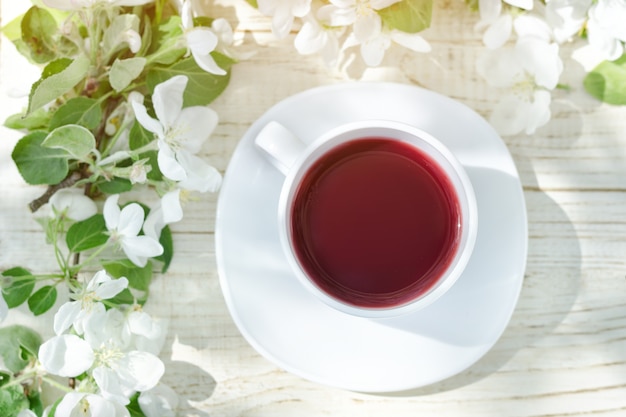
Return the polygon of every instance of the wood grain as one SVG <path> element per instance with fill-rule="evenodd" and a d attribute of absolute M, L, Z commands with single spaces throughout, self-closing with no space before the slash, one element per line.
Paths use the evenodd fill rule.
<path fill-rule="evenodd" d="M 168 274 L 155 279 L 148 311 L 169 320 L 169 336 L 161 358 L 167 363 L 165 381 L 181 395 L 181 416 L 392 416 L 426 415 L 470 417 L 554 417 L 577 416 L 617 417 L 626 415 L 626 109 L 599 104 L 582 90 L 583 67 L 568 57 L 577 47 L 567 44 L 562 54 L 567 66 L 563 78 L 572 90 L 554 92 L 551 122 L 533 135 L 504 138 L 522 176 L 529 219 L 529 254 L 522 293 L 511 322 L 497 345 L 473 366 L 458 375 L 430 386 L 392 395 L 373 395 L 344 391 L 309 382 L 283 371 L 259 355 L 243 338 L 228 313 L 218 281 L 214 236 L 217 195 L 202 195 L 185 207 L 185 220 L 173 226 L 177 254 Z M 293 33 L 285 40 L 275 40 L 271 34 L 269 20 L 242 0 L 198 1 L 212 16 L 226 16 L 255 55 L 233 67 L 231 86 L 211 105 L 220 115 L 220 124 L 201 154 L 223 172 L 239 141 L 251 123 L 281 99 L 315 86 L 362 80 L 392 81 L 423 86 L 454 98 L 487 117 L 500 95 L 479 78 L 473 65 L 483 48 L 473 28 L 477 18 L 459 0 L 436 1 L 433 27 L 423 33 L 434 49 L 430 54 L 414 54 L 400 48 L 390 50 L 381 68 L 366 69 L 356 64 L 336 69 L 326 68 L 318 56 L 298 56 L 293 49 Z M 40 229 L 26 209 L 26 203 L 40 192 L 24 184 L 10 161 L 10 151 L 17 136 L 3 128 L 0 152 L 0 269 L 20 264 L 42 271 L 54 266 Z M 29 322 L 27 313 L 13 311 L 11 321 Z M 3 103 L 12 103 L 3 93 Z M 9 0 L 2 0 L 3 12 Z"/>

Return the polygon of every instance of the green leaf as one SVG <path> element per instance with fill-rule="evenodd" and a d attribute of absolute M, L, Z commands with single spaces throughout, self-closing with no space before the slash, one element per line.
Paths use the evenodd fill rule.
<path fill-rule="evenodd" d="M 163 254 L 155 258 L 163 263 L 162 272 L 163 273 L 167 272 L 173 258 L 174 251 L 172 234 L 169 226 L 166 226 L 161 232 L 159 241 L 162 246 L 164 250 Z"/>
<path fill-rule="evenodd" d="M 32 313 L 36 316 L 40 315 L 48 311 L 53 306 L 56 301 L 57 295 L 57 291 L 55 286 L 48 285 L 41 288 L 31 295 L 28 300 L 28 306 Z"/>
<path fill-rule="evenodd" d="M 21 39 L 30 50 L 30 58 L 37 63 L 45 63 L 53 60 L 56 56 L 56 41 L 58 29 L 57 24 L 53 16 L 45 9 L 33 6 L 25 14 L 21 22 L 21 30 L 22 32 Z"/>
<path fill-rule="evenodd" d="M 151 168 L 147 175 L 148 180 L 161 181 L 163 180 L 163 175 L 158 165 L 158 151 L 149 151 L 140 155 L 140 158 L 147 158 L 147 163 Z"/>
<path fill-rule="evenodd" d="M 46 128 L 50 121 L 50 115 L 48 111 L 42 108 L 41 108 L 29 114 L 20 113 L 9 116 L 5 121 L 4 125 L 9 128 L 19 130 L 23 129 L 31 131 Z"/>
<path fill-rule="evenodd" d="M 152 51 L 148 57 L 149 61 L 153 64 L 170 65 L 179 60 L 188 50 L 183 47 L 177 47 L 180 38 L 183 34 L 181 29 L 182 23 L 180 16 L 175 15 L 169 17 L 166 21 L 159 26 L 158 31 L 153 32 L 154 38 L 151 44 L 155 46 L 155 50 Z"/>
<path fill-rule="evenodd" d="M 28 408 L 29 402 L 21 385 L 12 385 L 10 386 L 0 388 L 0 416 L 7 417 L 17 417 L 20 411 Z"/>
<path fill-rule="evenodd" d="M 379 13 L 384 24 L 391 28 L 410 33 L 417 33 L 429 27 L 431 22 L 433 5 L 433 0 L 403 0 L 377 12 Z"/>
<path fill-rule="evenodd" d="M 122 60 L 115 60 L 110 70 L 109 79 L 111 86 L 118 92 L 124 90 L 134 80 L 141 74 L 147 62 L 145 58 L 139 57 L 135 57 Z"/>
<path fill-rule="evenodd" d="M 135 393 L 130 399 L 130 403 L 125 407 L 129 410 L 130 417 L 146 417 L 141 408 L 138 402 L 139 394 L 140 393 Z"/>
<path fill-rule="evenodd" d="M 115 260 L 103 262 L 102 265 L 109 275 L 115 278 L 127 277 L 129 283 L 129 287 L 142 291 L 147 292 L 149 289 L 152 278 L 152 269 L 150 263 L 143 267 L 138 267 L 129 260 L 125 259 L 123 260 Z"/>
<path fill-rule="evenodd" d="M 25 368 L 28 364 L 33 352 L 37 353 L 42 341 L 41 336 L 33 330 L 27 327 L 19 325 L 6 326 L 0 329 L 0 356 L 4 362 L 5 367 L 11 372 L 16 373 Z"/>
<path fill-rule="evenodd" d="M 87 76 L 90 65 L 89 59 L 83 55 L 79 55 L 74 61 L 64 58 L 50 62 L 44 69 L 41 79 L 34 84 L 31 90 L 28 109 L 28 114 L 52 101 L 59 97 L 77 85 L 83 79 Z"/>
<path fill-rule="evenodd" d="M 136 120 L 131 128 L 129 135 L 129 146 L 131 150 L 135 150 L 144 146 L 152 142 L 155 138 L 154 134 L 142 127 Z"/>
<path fill-rule="evenodd" d="M 63 150 L 74 158 L 80 161 L 87 161 L 90 154 L 95 150 L 96 142 L 95 138 L 92 132 L 83 126 L 77 125 L 63 125 L 51 131 L 41 145 L 50 148 Z"/>
<path fill-rule="evenodd" d="M 258 5 L 257 0 L 246 0 L 252 7 L 257 8 L 258 8 Z"/>
<path fill-rule="evenodd" d="M 6 302 L 9 308 L 14 308 L 26 301 L 33 291 L 35 284 L 35 279 L 29 271 L 21 267 L 14 267 L 3 272 L 2 276 L 6 278 L 10 283 L 9 285 L 2 285 L 2 295 Z M 15 277 L 18 279 L 13 279 L 10 277 Z"/>
<path fill-rule="evenodd" d="M 95 214 L 95 215 L 85 220 L 73 224 L 68 230 L 66 237 L 66 243 L 71 252 L 78 253 L 90 249 L 98 247 L 106 243 L 108 239 L 107 231 L 104 218 L 102 214 Z"/>
<path fill-rule="evenodd" d="M 83 126 L 88 129 L 94 129 L 100 124 L 103 113 L 99 101 L 85 97 L 76 97 L 69 100 L 57 109 L 50 120 L 49 129 L 52 130 L 64 125 L 74 124 Z"/>
<path fill-rule="evenodd" d="M 11 374 L 7 372 L 4 371 L 0 371 L 0 388 L 11 380 Z"/>
<path fill-rule="evenodd" d="M 219 96 L 225 89 L 228 85 L 230 77 L 230 68 L 234 61 L 226 56 L 214 52 L 212 55 L 219 66 L 228 72 L 225 76 L 220 76 L 209 73 L 200 68 L 192 57 L 187 58 L 169 67 L 156 67 L 149 71 L 147 77 L 146 81 L 151 91 L 159 84 L 177 75 L 186 75 L 189 79 L 187 86 L 184 93 L 184 106 L 207 105 Z"/>
<path fill-rule="evenodd" d="M 25 136 L 18 141 L 12 153 L 12 157 L 20 173 L 26 182 L 32 185 L 43 184 L 56 184 L 63 180 L 68 174 L 69 170 L 67 153 L 60 149 L 47 148 L 41 145 L 46 137 L 46 133 L 37 131 Z"/>
<path fill-rule="evenodd" d="M 584 86 L 588 93 L 594 97 L 606 103 L 616 105 L 626 105 L 626 54 L 615 61 L 605 61 L 601 63 L 588 73 L 584 80 Z"/>
<path fill-rule="evenodd" d="M 27 396 L 29 403 L 29 408 L 38 416 L 42 416 L 44 411 L 44 406 L 39 392 L 35 390 L 29 391 Z"/>
<path fill-rule="evenodd" d="M 129 191 L 131 190 L 133 185 L 130 180 L 123 178 L 115 177 L 108 181 L 106 180 L 97 184 L 98 189 L 103 193 L 110 195 L 113 194 L 118 194 Z"/>

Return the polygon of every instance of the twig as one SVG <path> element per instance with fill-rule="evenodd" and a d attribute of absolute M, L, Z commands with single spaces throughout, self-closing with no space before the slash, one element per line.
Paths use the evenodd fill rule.
<path fill-rule="evenodd" d="M 34 200 L 30 202 L 28 206 L 30 210 L 34 213 L 42 206 L 47 203 L 54 194 L 61 189 L 71 187 L 84 177 L 79 171 L 74 171 L 58 184 L 48 186 L 47 190 L 41 196 Z"/>

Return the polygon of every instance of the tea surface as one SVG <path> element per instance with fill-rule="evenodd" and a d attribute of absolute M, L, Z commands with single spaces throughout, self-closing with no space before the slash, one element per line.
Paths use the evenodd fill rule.
<path fill-rule="evenodd" d="M 425 292 L 436 284 L 443 271 L 450 263 L 457 249 L 460 232 L 460 210 L 455 191 L 445 173 L 429 156 L 407 144 L 384 138 L 361 138 L 334 149 L 318 160 L 305 175 L 297 192 L 292 209 L 292 228 L 296 255 L 304 268 L 317 285 L 333 296 L 349 304 L 365 307 L 390 307 L 400 305 Z"/>

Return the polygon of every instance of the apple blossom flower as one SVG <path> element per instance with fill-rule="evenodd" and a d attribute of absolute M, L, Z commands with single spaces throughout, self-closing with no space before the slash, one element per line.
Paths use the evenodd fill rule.
<path fill-rule="evenodd" d="M 141 393 L 138 398 L 138 403 L 143 413 L 148 417 L 173 417 L 176 415 L 175 411 L 178 405 L 178 397 L 174 391 L 167 385 L 160 383 L 158 385 L 150 390 Z"/>
<path fill-rule="evenodd" d="M 151 3 L 155 0 L 43 0 L 44 4 L 49 7 L 61 10 L 66 10 L 68 11 L 94 7 L 100 4 L 112 6 L 139 6 Z"/>
<path fill-rule="evenodd" d="M 573 36 L 581 31 L 587 19 L 587 14 L 593 0 L 551 0 L 546 4 L 545 13 L 546 21 L 553 30 L 554 38 L 558 43 L 562 43 L 568 40 Z"/>
<path fill-rule="evenodd" d="M 59 335 L 64 332 L 72 326 L 74 326 L 78 334 L 83 334 L 83 324 L 93 312 L 94 308 L 98 308 L 101 300 L 111 299 L 128 287 L 128 280 L 124 277 L 117 279 L 113 279 L 107 274 L 105 270 L 100 270 L 91 278 L 89 282 L 78 291 L 73 293 L 71 297 L 75 300 L 64 303 L 55 314 L 53 327 L 56 334 Z"/>
<path fill-rule="evenodd" d="M 164 372 L 164 366 L 161 360 L 153 353 L 134 349 L 130 342 L 122 313 L 117 308 L 106 311 L 101 310 L 96 314 L 92 314 L 85 324 L 84 338 L 71 334 L 58 335 L 43 343 L 39 350 L 39 358 L 43 368 L 49 373 L 66 377 L 75 377 L 90 370 L 102 398 L 126 406 L 132 393 L 150 390 L 157 385 Z M 141 327 L 145 321 L 137 324 Z"/>
<path fill-rule="evenodd" d="M 385 52 L 391 45 L 394 42 L 415 52 L 429 52 L 431 49 L 430 45 L 421 35 L 399 31 L 400 30 L 384 30 L 376 37 L 368 40 L 360 44 L 360 49 L 361 55 L 364 61 L 368 66 L 373 67 L 380 65 L 384 57 Z M 349 39 L 344 46 L 344 48 L 351 43 Z M 352 43 L 356 43 L 355 39 Z"/>
<path fill-rule="evenodd" d="M 331 4 L 321 7 L 319 13 L 328 16 L 330 26 L 345 26 L 352 25 L 354 34 L 358 43 L 363 43 L 371 40 L 379 36 L 382 30 L 382 20 L 377 11 L 383 9 L 392 5 L 401 0 L 330 0 Z"/>
<path fill-rule="evenodd" d="M 332 27 L 321 22 L 310 14 L 303 18 L 304 23 L 295 38 L 294 45 L 299 54 L 306 55 L 320 53 L 326 65 L 331 66 L 336 65 L 339 58 L 340 49 L 339 46 L 339 38 L 345 30 L 345 27 Z"/>
<path fill-rule="evenodd" d="M 142 310 L 140 306 L 133 306 L 133 308 L 126 316 L 126 320 L 125 324 L 130 337 L 129 342 L 130 346 L 137 350 L 151 353 L 155 355 L 159 354 L 165 341 L 166 333 L 166 323 L 161 319 L 155 318 Z"/>
<path fill-rule="evenodd" d="M 603 55 L 607 60 L 614 60 L 620 57 L 624 54 L 624 42 L 626 42 L 626 0 L 599 0 L 592 5 L 588 12 L 589 18 L 587 22 L 587 31 L 589 44 Z"/>
<path fill-rule="evenodd" d="M 94 201 L 88 197 L 79 189 L 62 189 L 53 194 L 49 201 L 51 206 L 53 209 L 53 215 L 68 218 L 75 221 L 82 221 L 96 214 L 97 212 L 97 207 Z"/>
<path fill-rule="evenodd" d="M 295 17 L 301 18 L 305 16 L 309 13 L 311 6 L 311 0 L 257 0 L 258 10 L 263 14 L 267 16 L 272 16 L 272 33 L 278 38 L 282 38 L 286 37 L 292 28 Z"/>
<path fill-rule="evenodd" d="M 549 121 L 550 117 L 550 103 L 551 99 L 550 90 L 555 89 L 564 66 L 558 54 L 558 45 L 533 36 L 519 38 L 514 47 L 487 51 L 477 62 L 478 73 L 491 85 L 509 92 L 495 108 L 490 118 L 492 124 L 502 135 L 512 135 L 524 131 L 528 134 L 534 133 L 536 129 Z"/>
<path fill-rule="evenodd" d="M 204 27 L 195 27 L 193 21 L 193 13 L 191 7 L 191 2 L 188 0 L 184 0 L 182 5 L 181 12 L 182 26 L 187 46 L 198 66 L 207 72 L 218 75 L 225 75 L 226 71 L 219 67 L 211 55 L 217 46 L 219 40 L 217 36 L 210 28 Z"/>
<path fill-rule="evenodd" d="M 152 98 L 157 120 L 149 116 L 144 105 L 136 102 L 132 103 L 137 121 L 146 129 L 156 135 L 159 149 L 157 160 L 160 170 L 166 178 L 177 181 L 182 188 L 203 192 L 216 190 L 221 185 L 221 176 L 215 168 L 209 165 L 196 155 L 217 125 L 217 114 L 208 107 L 198 106 L 183 108 L 183 94 L 188 81 L 187 76 L 175 76 L 156 86 Z"/>
<path fill-rule="evenodd" d="M 147 258 L 158 256 L 163 253 L 163 248 L 158 241 L 148 236 L 139 236 L 144 220 L 144 212 L 140 205 L 136 203 L 131 203 L 120 210 L 118 203 L 119 195 L 115 194 L 108 197 L 105 202 L 103 211 L 105 223 L 110 235 L 110 239 L 119 244 L 127 257 L 136 265 L 140 267 L 146 266 Z"/>
<path fill-rule="evenodd" d="M 497 49 L 506 43 L 512 34 L 513 26 L 513 16 L 509 13 L 502 13 L 503 9 L 503 2 L 511 6 L 526 10 L 533 10 L 533 0 L 479 0 L 479 6 L 480 20 L 476 26 L 477 31 L 486 28 L 483 37 L 483 42 L 489 49 Z"/>
<path fill-rule="evenodd" d="M 124 406 L 106 399 L 100 395 L 78 392 L 70 392 L 63 397 L 55 409 L 55 417 L 130 417 L 130 413 Z"/>

